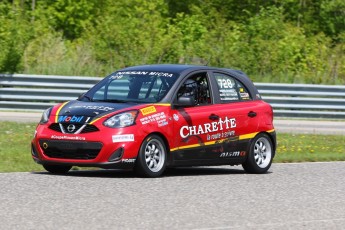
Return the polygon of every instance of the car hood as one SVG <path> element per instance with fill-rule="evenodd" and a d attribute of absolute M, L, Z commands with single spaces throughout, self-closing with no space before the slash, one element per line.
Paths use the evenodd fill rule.
<path fill-rule="evenodd" d="M 84 119 L 90 118 L 87 120 L 97 117 L 101 117 L 123 109 L 124 109 L 139 105 L 135 103 L 118 103 L 96 102 L 86 102 L 80 101 L 74 100 L 76 101 L 71 101 L 61 105 L 57 110 L 55 116 L 58 116 L 59 122 L 81 122 L 86 120 Z"/>

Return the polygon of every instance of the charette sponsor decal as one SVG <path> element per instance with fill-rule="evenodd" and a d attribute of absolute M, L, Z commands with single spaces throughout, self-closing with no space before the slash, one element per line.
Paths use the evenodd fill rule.
<path fill-rule="evenodd" d="M 134 140 L 134 134 L 124 134 L 120 135 L 113 135 L 112 138 L 113 143 L 124 142 L 133 142 Z"/>
<path fill-rule="evenodd" d="M 231 118 L 225 117 L 224 120 L 221 117 L 218 122 L 205 123 L 201 125 L 189 126 L 182 126 L 180 129 L 180 136 L 183 138 L 187 138 L 188 136 L 204 134 L 225 130 L 236 127 L 236 120 L 235 118 Z"/>

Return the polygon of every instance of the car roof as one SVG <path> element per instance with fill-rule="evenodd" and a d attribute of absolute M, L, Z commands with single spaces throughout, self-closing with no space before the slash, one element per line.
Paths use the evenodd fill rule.
<path fill-rule="evenodd" d="M 152 65 L 141 65 L 129 67 L 117 71 L 142 71 L 165 72 L 172 73 L 180 75 L 179 77 L 188 75 L 195 71 L 217 71 L 228 74 L 240 80 L 247 87 L 253 98 L 260 99 L 258 91 L 249 77 L 242 71 L 228 68 L 222 68 L 206 66 L 196 65 L 173 64 L 154 64 Z"/>
<path fill-rule="evenodd" d="M 203 66 L 188 65 L 176 64 L 156 64 L 152 65 L 141 65 L 129 67 L 119 70 L 122 71 L 139 71 L 137 70 L 146 71 L 150 71 L 165 72 L 178 73 L 178 74 L 186 70 L 191 69 L 199 69 Z"/>
<path fill-rule="evenodd" d="M 208 70 L 212 70 L 225 71 L 231 73 L 235 75 L 239 75 L 246 76 L 242 71 L 226 68 L 220 68 L 207 66 L 195 65 L 174 64 L 154 64 L 152 65 L 141 65 L 129 67 L 119 70 L 120 71 L 148 71 L 167 72 L 179 74 L 180 74 L 184 72 L 190 72 L 198 70 L 204 70 L 204 71 Z"/>

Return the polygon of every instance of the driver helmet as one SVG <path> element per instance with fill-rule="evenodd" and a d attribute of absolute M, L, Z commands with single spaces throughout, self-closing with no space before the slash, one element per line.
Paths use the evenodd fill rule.
<path fill-rule="evenodd" d="M 197 93 L 197 84 L 195 80 L 191 79 L 187 79 L 184 83 L 183 88 L 183 94 L 181 95 L 186 96 L 194 96 L 196 99 Z"/>

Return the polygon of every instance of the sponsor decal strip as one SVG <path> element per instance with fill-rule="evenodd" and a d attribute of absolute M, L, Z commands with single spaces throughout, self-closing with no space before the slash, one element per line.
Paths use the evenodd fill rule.
<path fill-rule="evenodd" d="M 158 106 L 171 106 L 171 104 L 167 103 L 158 103 L 154 105 Z"/>
<path fill-rule="evenodd" d="M 92 124 L 101 119 L 109 115 L 109 114 L 109 113 L 102 116 L 95 119 L 88 124 Z M 156 108 L 154 106 L 151 106 L 143 108 L 144 110 L 144 112 L 148 112 L 148 110 L 145 109 L 149 108 L 149 110 L 152 109 L 152 111 L 155 110 L 156 112 Z M 157 107 L 157 105 L 162 106 L 171 106 L 171 104 L 165 103 L 167 104 L 160 103 L 162 104 L 155 104 Z M 149 114 L 152 112 L 150 110 L 149 113 L 147 114 Z M 145 115 L 147 115 L 146 113 Z"/>
<path fill-rule="evenodd" d="M 271 133 L 275 132 L 275 129 L 270 130 L 266 131 L 267 133 Z"/>
<path fill-rule="evenodd" d="M 211 142 L 206 142 L 202 144 L 195 144 L 184 146 L 177 148 L 170 149 L 170 151 L 175 151 L 179 149 L 196 148 L 194 147 L 206 146 L 215 144 L 216 142 L 216 141 L 210 141 Z M 225 139 L 221 140 L 218 140 L 217 142 L 219 143 L 223 142 Z"/>
<path fill-rule="evenodd" d="M 58 123 L 58 120 L 59 116 L 58 116 L 61 110 L 68 102 L 64 102 L 58 109 L 56 113 L 55 122 Z"/>
<path fill-rule="evenodd" d="M 203 146 L 213 145 L 217 143 L 218 144 L 223 142 L 228 139 L 220 139 L 222 140 L 212 141 L 206 142 L 202 144 L 196 144 L 188 145 L 176 148 L 174 148 L 170 149 L 171 152 L 174 151 L 178 150 L 183 149 L 193 148 Z M 254 132 L 256 133 L 252 133 L 241 135 L 239 136 L 239 140 L 242 140 L 254 138 L 259 132 Z M 271 133 L 275 131 L 276 130 L 272 129 L 265 132 Z"/>
<path fill-rule="evenodd" d="M 134 140 L 134 134 L 123 134 L 119 135 L 113 135 L 112 138 L 113 143 L 124 142 L 133 142 Z"/>
<path fill-rule="evenodd" d="M 104 115 L 100 117 L 95 119 L 88 124 L 92 124 L 101 119 L 107 116 L 109 114 L 105 114 L 107 115 Z"/>
<path fill-rule="evenodd" d="M 239 140 L 250 139 L 255 137 L 259 132 L 255 132 L 255 133 L 246 134 L 242 135 L 239 136 Z"/>
<path fill-rule="evenodd" d="M 86 138 L 85 137 L 77 136 L 71 136 L 63 135 L 65 136 L 57 135 L 52 135 L 51 138 L 53 139 L 64 140 L 62 139 L 71 140 L 86 140 Z"/>
<path fill-rule="evenodd" d="M 156 108 L 153 106 L 148 106 L 150 107 L 146 107 L 141 109 L 140 110 L 142 114 L 143 116 L 144 114 L 144 116 L 149 114 L 154 113 L 156 112 Z"/>
<path fill-rule="evenodd" d="M 113 113 L 111 112 L 108 113 L 103 115 L 97 118 L 96 118 L 90 122 L 88 123 L 91 124 L 92 124 L 101 119 L 105 117 L 109 116 L 110 113 Z"/>

